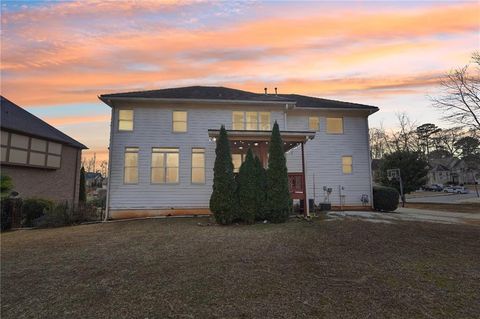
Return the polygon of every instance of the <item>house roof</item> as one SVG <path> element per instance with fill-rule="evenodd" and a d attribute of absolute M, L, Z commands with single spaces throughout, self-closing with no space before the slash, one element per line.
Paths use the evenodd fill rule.
<path fill-rule="evenodd" d="M 52 126 L 2 96 L 0 96 L 1 105 L 0 109 L 1 113 L 1 128 L 40 137 L 65 144 L 69 145 L 76 148 L 87 149 L 87 147 L 81 143 L 68 136 Z"/>
<path fill-rule="evenodd" d="M 100 95 L 99 98 L 108 104 L 108 100 L 113 99 L 131 98 L 138 99 L 168 99 L 215 100 L 259 102 L 274 102 L 293 103 L 299 108 L 328 108 L 370 110 L 375 112 L 379 109 L 375 106 L 325 99 L 295 94 L 266 94 L 250 92 L 241 90 L 224 87 L 200 86 L 188 86 L 190 87 L 169 88 L 165 89 L 109 94 Z"/>

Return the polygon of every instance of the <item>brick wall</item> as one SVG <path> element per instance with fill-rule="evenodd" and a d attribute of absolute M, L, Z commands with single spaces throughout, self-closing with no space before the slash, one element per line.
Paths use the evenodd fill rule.
<path fill-rule="evenodd" d="M 14 190 L 18 192 L 22 198 L 38 197 L 48 199 L 55 201 L 68 201 L 71 206 L 72 202 L 78 203 L 79 187 L 79 180 L 81 160 L 81 150 L 64 145 L 62 145 L 62 152 L 61 167 L 58 169 L 45 169 L 17 166 L 5 165 L 1 165 L 1 174 L 10 176 L 14 184 Z"/>

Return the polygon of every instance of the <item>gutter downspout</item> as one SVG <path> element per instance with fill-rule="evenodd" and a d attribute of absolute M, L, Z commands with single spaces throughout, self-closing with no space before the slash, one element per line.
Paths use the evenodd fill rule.
<path fill-rule="evenodd" d="M 76 154 L 75 164 L 74 179 L 74 186 L 72 204 L 72 212 L 74 209 L 76 196 L 77 192 L 77 187 L 79 191 L 79 186 L 80 186 L 78 182 L 79 182 L 78 178 L 77 178 L 80 173 L 80 169 L 78 161 L 79 157 L 81 157 L 81 149 L 77 149 Z"/>
<path fill-rule="evenodd" d="M 113 132 L 114 110 L 113 103 L 111 106 L 111 113 L 110 132 L 109 145 L 108 152 L 109 150 L 108 163 L 108 170 L 107 179 L 108 177 L 107 185 L 107 189 L 106 204 L 104 221 L 107 221 L 109 216 L 110 195 L 111 175 L 111 169 L 112 151 Z"/>
<path fill-rule="evenodd" d="M 368 149 L 368 156 L 369 170 L 370 190 L 370 199 L 371 207 L 373 210 L 374 205 L 373 196 L 373 184 L 372 167 L 372 163 L 371 152 L 369 134 L 369 126 L 368 115 L 365 120 L 366 121 L 366 125 L 367 131 L 366 137 Z"/>

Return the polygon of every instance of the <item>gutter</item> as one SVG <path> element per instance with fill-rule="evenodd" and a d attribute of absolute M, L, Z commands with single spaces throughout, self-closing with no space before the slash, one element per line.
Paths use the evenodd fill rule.
<path fill-rule="evenodd" d="M 110 132 L 109 145 L 109 149 L 108 147 L 109 152 L 108 161 L 108 170 L 107 179 L 108 177 L 107 185 L 107 189 L 105 213 L 104 221 L 107 221 L 109 216 L 110 193 L 111 179 L 111 166 L 112 154 L 111 150 L 113 137 L 113 127 L 114 113 L 114 109 L 112 106 L 111 111 Z"/>

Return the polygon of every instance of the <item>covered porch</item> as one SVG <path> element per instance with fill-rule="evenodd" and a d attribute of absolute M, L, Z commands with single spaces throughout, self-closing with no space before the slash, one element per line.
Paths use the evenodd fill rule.
<path fill-rule="evenodd" d="M 232 158 L 235 173 L 238 173 L 238 170 L 245 158 L 248 149 L 251 148 L 253 152 L 260 160 L 265 169 L 268 165 L 268 152 L 271 135 L 271 131 L 235 130 L 227 130 L 232 154 Z M 303 214 L 308 214 L 307 195 L 306 189 L 304 144 L 315 137 L 315 131 L 280 131 L 284 147 L 285 153 L 297 148 L 301 148 L 301 153 L 302 171 L 298 172 L 288 172 L 288 178 L 290 194 L 291 198 L 303 201 Z M 219 135 L 220 130 L 216 129 L 208 129 L 209 138 L 214 142 Z"/>

